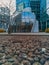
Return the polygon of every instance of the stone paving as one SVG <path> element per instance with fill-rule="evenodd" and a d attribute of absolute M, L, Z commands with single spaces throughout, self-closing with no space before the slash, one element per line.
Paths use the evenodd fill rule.
<path fill-rule="evenodd" d="M 0 65 L 49 65 L 49 36 L 19 36 L 15 35 L 17 36 L 0 36 Z"/>

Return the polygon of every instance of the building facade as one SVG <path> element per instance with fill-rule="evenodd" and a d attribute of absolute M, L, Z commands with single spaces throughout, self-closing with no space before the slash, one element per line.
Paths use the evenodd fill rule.
<path fill-rule="evenodd" d="M 34 12 L 36 16 L 36 18 L 39 22 L 40 20 L 40 0 L 30 0 L 30 4 L 32 12 Z"/>
<path fill-rule="evenodd" d="M 46 15 L 47 17 L 46 10 L 46 0 L 40 0 L 40 24 L 41 30 L 45 31 L 46 27 Z"/>
<path fill-rule="evenodd" d="M 31 7 L 30 7 L 30 0 L 16 0 L 16 10 L 19 13 L 17 16 L 14 17 L 14 19 L 17 24 L 16 24 L 16 27 L 21 25 L 21 27 L 20 27 L 22 29 L 22 32 L 26 32 L 27 30 L 28 32 L 33 32 L 34 29 L 33 28 L 35 26 L 37 28 L 35 25 L 36 17 L 34 13 L 32 13 L 32 11 L 31 11 Z M 29 28 L 30 28 L 30 31 Z M 34 26 L 32 27 L 32 26 Z M 28 28 L 26 29 L 26 28 Z M 21 15 L 20 14 L 21 14 Z M 20 16 L 19 15 L 20 15 Z M 30 27 L 31 27 L 31 28 Z M 32 30 L 31 29 L 32 29 Z M 21 31 L 21 30 L 20 30 Z M 29 30 L 29 31 L 28 31 Z"/>
<path fill-rule="evenodd" d="M 39 30 L 44 30 L 46 27 L 46 21 L 45 18 L 46 20 L 46 10 L 45 12 L 46 8 L 46 0 L 30 0 L 30 5 L 33 13 L 34 12 L 36 16 L 36 18 L 39 22 Z M 45 20 L 45 22 L 43 22 L 44 20 Z M 41 24 L 41 22 L 42 22 L 42 23 Z"/>
<path fill-rule="evenodd" d="M 16 10 L 20 12 L 24 9 L 28 7 L 30 7 L 30 0 L 16 0 Z"/>

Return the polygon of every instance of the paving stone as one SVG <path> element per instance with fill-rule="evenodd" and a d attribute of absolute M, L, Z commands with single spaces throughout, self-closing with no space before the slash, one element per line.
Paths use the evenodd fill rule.
<path fill-rule="evenodd" d="M 1 53 L 0 53 L 0 59 L 3 59 L 1 58 L 5 55 Z"/>
<path fill-rule="evenodd" d="M 1 65 L 12 65 L 12 63 L 8 62 L 5 63 Z"/>
<path fill-rule="evenodd" d="M 31 65 L 41 65 L 41 63 L 37 62 L 35 62 Z"/>
<path fill-rule="evenodd" d="M 22 53 L 18 56 L 22 58 L 27 58 L 27 55 L 24 53 Z"/>
<path fill-rule="evenodd" d="M 4 64 L 3 63 L 0 59 L 0 65 Z"/>
<path fill-rule="evenodd" d="M 11 65 L 21 65 L 18 63 L 14 63 Z"/>
<path fill-rule="evenodd" d="M 46 60 L 45 58 L 42 58 L 40 61 L 41 64 L 44 64 Z"/>
<path fill-rule="evenodd" d="M 39 58 L 38 57 L 34 57 L 34 61 L 39 62 Z"/>
<path fill-rule="evenodd" d="M 49 65 L 49 61 L 46 61 L 44 65 Z"/>
<path fill-rule="evenodd" d="M 8 59 L 8 62 L 14 62 L 14 59 L 10 58 L 12 59 Z"/>
<path fill-rule="evenodd" d="M 31 65 L 31 63 L 29 61 L 25 60 L 23 60 L 21 64 L 22 65 Z"/>
<path fill-rule="evenodd" d="M 5 56 L 5 59 L 10 59 L 11 57 L 12 56 L 9 55 Z"/>
<path fill-rule="evenodd" d="M 30 61 L 31 65 L 32 64 L 34 63 L 34 59 L 29 57 L 28 56 L 27 60 Z"/>
<path fill-rule="evenodd" d="M 11 64 L 10 62 L 12 62 L 13 65 L 15 63 L 15 65 L 17 65 L 23 62 L 25 62 L 25 61 L 22 60 L 25 60 L 28 61 L 28 63 L 33 64 L 35 62 L 36 63 L 37 62 L 37 64 L 40 64 L 41 63 L 41 65 L 44 64 L 44 62 L 46 62 L 47 60 L 49 60 L 49 43 L 48 42 L 49 42 L 49 36 L 46 36 L 46 37 L 45 36 L 11 36 L 9 37 L 9 36 L 5 36 L 5 37 L 4 36 L 0 38 L 0 63 L 2 59 L 2 62 L 4 65 L 8 65 L 8 63 L 10 63 L 9 65 Z M 15 61 L 18 60 L 19 63 L 18 64 Z M 3 60 L 6 60 L 6 62 L 4 63 Z M 13 62 L 13 59 L 14 59 L 14 62 Z M 1 39 L 1 38 L 3 38 Z M 43 40 L 43 39 L 45 39 Z M 39 61 L 39 60 L 41 60 Z M 41 62 L 39 63 L 39 62 Z M 13 42 L 14 41 L 14 42 Z M 43 49 L 42 48 L 43 48 Z M 10 60 L 10 61 L 9 60 Z M 45 60 L 46 60 L 46 61 Z M 9 62 L 8 62 L 9 61 Z M 6 62 L 7 62 L 7 63 Z M 26 62 L 27 63 L 27 62 Z M 46 64 L 46 63 L 45 63 Z"/>
<path fill-rule="evenodd" d="M 16 61 L 11 65 L 19 65 L 21 64 L 17 61 Z"/>

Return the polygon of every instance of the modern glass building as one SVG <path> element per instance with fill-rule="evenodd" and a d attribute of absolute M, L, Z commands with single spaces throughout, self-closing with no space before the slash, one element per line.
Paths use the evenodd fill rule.
<path fill-rule="evenodd" d="M 40 30 L 40 0 L 30 0 L 30 4 L 32 12 L 34 12 L 36 16 L 37 21 L 38 19 L 39 28 Z"/>
<path fill-rule="evenodd" d="M 30 0 L 30 3 L 32 11 L 33 12 L 36 14 L 36 18 L 39 22 L 39 30 L 44 30 L 46 27 L 46 21 L 45 18 L 46 20 L 46 11 L 45 13 L 46 7 L 46 0 Z M 45 22 L 43 22 L 44 20 L 45 20 Z M 42 22 L 42 23 L 41 24 L 41 22 Z"/>
<path fill-rule="evenodd" d="M 16 11 L 21 14 L 21 15 L 18 17 L 18 15 L 17 16 L 15 16 L 15 21 L 17 24 L 16 24 L 16 27 L 17 25 L 19 26 L 22 25 L 20 28 L 23 27 L 23 30 L 22 31 L 24 31 L 24 32 L 27 31 L 27 29 L 29 29 L 31 27 L 31 29 L 29 31 L 31 32 L 31 29 L 32 29 L 32 32 L 34 29 L 32 29 L 32 27 L 34 27 L 35 26 L 37 28 L 37 26 L 35 26 L 36 17 L 35 14 L 31 11 L 31 7 L 30 7 L 30 0 L 16 0 Z M 19 24 L 20 23 L 20 24 Z M 18 24 L 19 24 L 19 25 Z M 25 27 L 24 27 L 25 26 Z M 27 28 L 27 29 L 26 29 Z"/>
<path fill-rule="evenodd" d="M 36 16 L 36 18 L 39 22 L 40 20 L 40 0 L 30 0 L 30 4 L 32 12 L 34 12 Z"/>
<path fill-rule="evenodd" d="M 41 28 L 40 29 L 44 31 L 45 31 L 46 27 L 46 0 L 40 0 L 40 26 Z"/>
<path fill-rule="evenodd" d="M 25 8 L 30 7 L 30 0 L 16 0 L 16 10 L 20 12 Z"/>

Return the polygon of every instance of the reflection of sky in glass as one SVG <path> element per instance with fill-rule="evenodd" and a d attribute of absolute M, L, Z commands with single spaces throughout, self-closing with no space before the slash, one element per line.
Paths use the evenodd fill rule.
<path fill-rule="evenodd" d="M 35 14 L 30 12 L 22 12 L 22 20 L 23 22 L 27 22 L 35 20 Z"/>
<path fill-rule="evenodd" d="M 16 10 L 18 11 L 22 11 L 24 8 L 30 7 L 30 0 L 16 0 L 16 8 L 17 8 Z M 23 9 L 21 10 L 22 7 L 23 6 Z M 20 5 L 21 3 L 22 5 Z M 23 3 L 23 4 L 22 3 Z"/>
<path fill-rule="evenodd" d="M 33 14 L 30 12 L 23 12 L 22 15 L 22 17 L 26 17 L 35 18 L 35 14 L 33 17 Z"/>
<path fill-rule="evenodd" d="M 47 9 L 49 6 L 49 0 L 47 0 Z M 47 12 L 49 15 L 49 10 Z"/>

